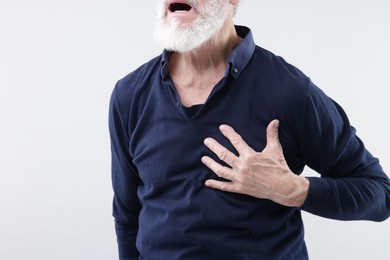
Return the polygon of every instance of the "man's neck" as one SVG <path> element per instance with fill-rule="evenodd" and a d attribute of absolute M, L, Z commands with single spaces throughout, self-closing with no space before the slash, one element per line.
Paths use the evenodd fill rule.
<path fill-rule="evenodd" d="M 231 52 L 239 43 L 241 39 L 237 34 L 232 20 L 228 20 L 225 24 L 223 28 L 207 43 L 203 45 L 199 48 L 188 52 L 182 53 L 175 52 L 171 56 L 169 62 L 169 72 L 180 97 L 182 104 L 186 106 L 191 106 L 195 104 L 203 104 L 206 100 L 214 87 L 224 76 L 227 61 Z"/>

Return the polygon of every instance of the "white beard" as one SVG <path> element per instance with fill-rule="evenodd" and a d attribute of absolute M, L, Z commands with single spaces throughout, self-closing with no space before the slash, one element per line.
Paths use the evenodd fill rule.
<path fill-rule="evenodd" d="M 185 26 L 181 26 L 180 18 L 175 18 L 170 21 L 165 21 L 166 5 L 166 0 L 160 0 L 157 9 L 157 17 L 154 30 L 154 37 L 156 41 L 160 46 L 169 51 L 184 52 L 190 51 L 199 47 L 209 42 L 214 35 L 221 29 L 228 15 L 229 7 L 227 0 L 210 0 L 206 1 L 201 11 L 199 12 L 197 0 L 187 0 L 192 5 L 197 16 L 196 20 L 192 24 Z"/>

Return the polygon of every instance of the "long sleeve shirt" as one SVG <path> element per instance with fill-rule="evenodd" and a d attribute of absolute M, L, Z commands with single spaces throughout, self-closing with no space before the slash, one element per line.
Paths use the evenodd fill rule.
<path fill-rule="evenodd" d="M 165 51 L 117 82 L 111 98 L 109 117 L 109 124 L 112 147 L 112 179 L 114 194 L 113 208 L 120 259 L 308 259 L 300 210 L 333 219 L 382 221 L 390 216 L 390 184 L 388 176 L 383 172 L 378 160 L 369 153 L 351 125 L 343 109 L 334 101 L 327 96 L 302 72 L 279 57 L 255 44 L 251 32 L 248 28 L 237 26 L 236 30 L 243 40 L 230 55 L 223 79 L 217 83 L 204 104 L 187 107 L 183 106 L 168 71 L 169 52 Z M 267 200 L 205 188 L 205 180 L 218 177 L 201 163 L 201 157 L 207 155 L 222 163 L 216 156 L 203 145 L 203 139 L 211 136 L 234 153 L 234 149 L 218 130 L 220 124 L 230 124 L 254 150 L 262 151 L 266 144 L 266 126 L 274 119 L 280 119 L 279 135 L 287 163 L 294 173 L 301 174 L 306 165 L 319 173 L 319 177 L 310 177 L 309 195 L 301 208 L 286 207 Z"/>

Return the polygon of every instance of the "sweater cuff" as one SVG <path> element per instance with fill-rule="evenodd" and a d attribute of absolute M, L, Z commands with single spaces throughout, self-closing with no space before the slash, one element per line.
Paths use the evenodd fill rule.
<path fill-rule="evenodd" d="M 307 211 L 307 212 L 315 214 L 322 211 L 322 208 L 325 206 L 323 202 L 327 195 L 329 190 L 329 187 L 327 181 L 321 178 L 317 177 L 306 177 L 309 181 L 309 188 L 307 197 L 304 203 L 301 207 L 301 210 Z"/>

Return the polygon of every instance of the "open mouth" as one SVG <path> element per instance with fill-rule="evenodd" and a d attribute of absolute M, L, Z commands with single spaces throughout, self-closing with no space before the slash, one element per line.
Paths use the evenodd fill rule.
<path fill-rule="evenodd" d="M 180 3 L 176 2 L 169 5 L 169 11 L 174 12 L 187 12 L 191 10 L 193 8 L 189 5 L 184 3 Z"/>

